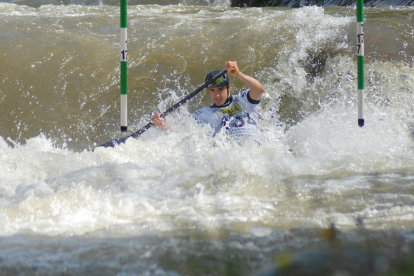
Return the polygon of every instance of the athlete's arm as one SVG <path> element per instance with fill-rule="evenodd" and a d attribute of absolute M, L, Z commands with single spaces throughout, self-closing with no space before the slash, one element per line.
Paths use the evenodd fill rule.
<path fill-rule="evenodd" d="M 231 75 L 236 77 L 242 81 L 250 90 L 249 94 L 250 98 L 256 101 L 260 100 L 265 90 L 264 86 L 257 80 L 256 79 L 241 72 L 240 71 L 238 67 L 237 62 L 233 61 L 228 61 L 225 66 L 225 67 Z"/>

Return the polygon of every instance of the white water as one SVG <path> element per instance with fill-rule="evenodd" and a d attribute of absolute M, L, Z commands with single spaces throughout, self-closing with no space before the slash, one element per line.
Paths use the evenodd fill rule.
<path fill-rule="evenodd" d="M 209 102 L 202 95 L 167 117 L 175 131 L 167 134 L 155 129 L 114 148 L 92 148 L 118 135 L 117 77 L 118 60 L 107 55 L 108 50 L 117 49 L 117 25 L 111 21 L 118 16 L 115 8 L 104 6 L 43 6 L 37 9 L 2 3 L 3 25 L 10 30 L 2 45 L 3 77 L 0 102 L 3 121 L 0 125 L 0 241 L 4 246 L 0 253 L 4 268 L 29 271 L 34 267 L 42 274 L 73 273 L 88 273 L 86 267 L 96 265 L 96 274 L 112 269 L 121 275 L 155 275 L 198 274 L 187 270 L 192 266 L 169 251 L 181 251 L 186 258 L 198 253 L 198 247 L 186 242 L 191 236 L 203 241 L 211 255 L 226 255 L 224 247 L 240 253 L 240 263 L 251 254 L 262 256 L 246 270 L 253 271 L 273 258 L 270 253 L 303 244 L 312 245 L 312 237 L 305 229 L 323 229 L 332 221 L 341 230 L 354 231 L 359 217 L 370 230 L 412 229 L 414 212 L 413 103 L 414 82 L 412 70 L 413 52 L 406 44 L 412 40 L 413 18 L 409 10 L 369 10 L 366 29 L 367 41 L 365 127 L 357 126 L 356 65 L 353 53 L 354 10 L 311 8 L 293 10 L 208 8 L 168 6 L 136 6 L 130 9 L 130 59 L 132 131 L 146 124 L 149 111 L 164 110 L 199 85 L 205 69 L 233 57 L 267 87 L 261 106 L 261 127 L 267 140 L 260 146 L 250 143 L 241 146 L 225 137 L 209 138 L 190 116 L 192 111 Z M 293 246 L 283 238 L 296 228 L 305 230 L 295 235 Z M 47 41 L 63 39 L 65 43 L 46 48 L 37 42 Z M 13 47 L 16 36 L 34 35 L 20 42 L 20 52 Z M 323 67 L 313 75 L 308 71 L 322 63 Z M 89 66 L 84 66 L 84 56 L 93 56 Z M 243 89 L 242 84 L 235 82 L 235 89 Z M 277 250 L 269 241 L 278 240 Z M 384 31 L 383 25 L 397 32 Z M 165 265 L 166 259 L 177 265 Z M 59 260 L 69 260 L 60 267 Z"/>
<path fill-rule="evenodd" d="M 51 141 L 42 136 L 29 139 L 26 144 L 11 148 L 5 141 L 1 143 L 2 159 L 1 190 L 2 200 L 0 216 L 5 223 L 0 227 L 1 235 L 6 236 L 28 231 L 49 235 L 80 235 L 102 229 L 111 229 L 120 225 L 134 225 L 133 230 L 122 233 L 127 235 L 149 230 L 159 233 L 195 228 L 215 232 L 227 227 L 249 231 L 258 223 L 271 229 L 276 223 L 283 228 L 297 226 L 323 227 L 329 217 L 344 220 L 343 226 L 352 227 L 356 215 L 362 215 L 377 222 L 373 227 L 392 227 L 395 219 L 404 221 L 406 212 L 413 213 L 412 206 L 398 207 L 392 217 L 385 217 L 375 209 L 367 212 L 366 207 L 358 210 L 346 205 L 351 201 L 356 205 L 367 206 L 366 198 L 358 198 L 358 189 L 373 189 L 391 174 L 413 174 L 413 141 L 407 126 L 390 120 L 390 115 L 373 110 L 365 127 L 360 129 L 349 115 L 353 112 L 352 108 L 334 106 L 323 110 L 307 118 L 289 129 L 283 136 L 277 137 L 270 135 L 270 139 L 261 146 L 252 145 L 240 146 L 221 138 L 216 141 L 203 137 L 191 118 L 187 120 L 187 133 L 163 133 L 153 128 L 139 139 L 129 139 L 126 143 L 115 148 L 96 148 L 94 152 L 88 151 L 79 152 L 54 147 Z M 328 197 L 341 198 L 336 207 L 345 209 L 339 213 L 318 205 L 315 210 L 305 210 L 306 206 L 313 200 L 312 189 L 318 189 Z M 390 198 L 403 196 L 411 200 L 413 196 L 396 193 Z M 412 186 L 410 176 L 404 185 Z M 395 183 L 389 183 L 388 189 L 393 189 Z M 377 205 L 375 196 L 368 196 Z M 413 223 L 409 215 L 407 225 Z M 360 179 L 369 179 L 369 184 Z M 290 221 L 292 214 L 297 218 Z"/>

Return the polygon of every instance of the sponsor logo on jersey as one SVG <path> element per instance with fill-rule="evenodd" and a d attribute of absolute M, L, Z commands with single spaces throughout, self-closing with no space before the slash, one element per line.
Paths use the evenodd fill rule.
<path fill-rule="evenodd" d="M 221 113 L 230 115 L 230 116 L 242 111 L 241 107 L 236 103 L 236 104 L 230 107 L 223 109 L 219 111 Z"/>

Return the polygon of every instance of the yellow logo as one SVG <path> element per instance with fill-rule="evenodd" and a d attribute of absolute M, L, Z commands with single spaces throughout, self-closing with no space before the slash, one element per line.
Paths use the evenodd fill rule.
<path fill-rule="evenodd" d="M 233 115 L 237 113 L 242 111 L 241 107 L 237 104 L 236 104 L 232 106 L 219 111 L 221 113 L 227 114 L 229 115 Z"/>

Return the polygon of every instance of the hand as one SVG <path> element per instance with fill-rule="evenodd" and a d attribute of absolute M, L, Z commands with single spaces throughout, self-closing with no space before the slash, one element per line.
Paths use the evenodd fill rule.
<path fill-rule="evenodd" d="M 225 69 L 227 69 L 228 73 L 232 75 L 237 77 L 240 73 L 240 71 L 238 67 L 237 62 L 233 61 L 227 61 L 225 65 Z"/>
<path fill-rule="evenodd" d="M 166 120 L 164 120 L 166 119 L 161 117 L 160 113 L 154 113 L 156 114 L 152 115 L 151 119 L 151 123 L 153 124 L 157 127 L 163 129 L 165 129 L 165 125 L 164 124 Z"/>

